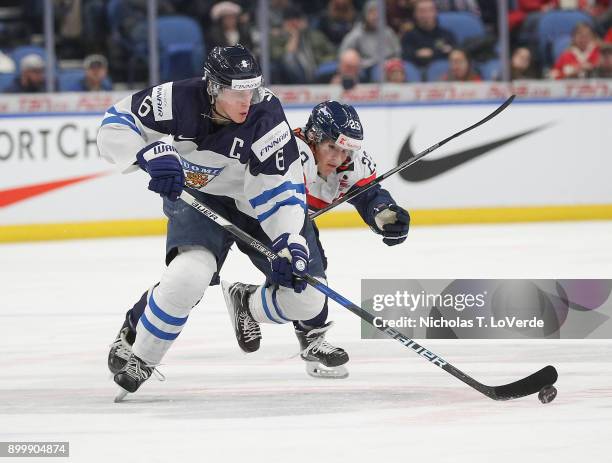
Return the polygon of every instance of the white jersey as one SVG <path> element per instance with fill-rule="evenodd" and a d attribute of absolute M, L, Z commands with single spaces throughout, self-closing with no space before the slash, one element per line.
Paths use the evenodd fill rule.
<path fill-rule="evenodd" d="M 252 217 L 257 218 L 266 234 L 273 240 L 283 233 L 300 233 L 305 219 L 306 201 L 302 170 L 295 140 L 278 99 L 267 89 L 263 101 L 251 106 L 245 123 L 220 126 L 211 122 L 210 105 L 205 89 L 206 82 L 199 78 L 167 83 L 139 92 L 118 102 L 107 111 L 98 135 L 98 144 L 102 157 L 118 165 L 124 173 L 137 169 L 136 154 L 151 143 L 161 140 L 173 145 L 179 153 L 185 174 L 186 186 L 209 194 L 230 197 L 235 200 L 237 209 Z"/>
<path fill-rule="evenodd" d="M 335 200 L 346 194 L 351 188 L 365 185 L 376 179 L 376 165 L 372 158 L 363 150 L 355 151 L 332 173 L 325 179 L 319 176 L 313 150 L 304 137 L 304 129 L 299 128 L 294 130 L 304 172 L 304 181 L 306 186 L 307 200 L 309 209 L 314 210 L 322 209 Z"/>

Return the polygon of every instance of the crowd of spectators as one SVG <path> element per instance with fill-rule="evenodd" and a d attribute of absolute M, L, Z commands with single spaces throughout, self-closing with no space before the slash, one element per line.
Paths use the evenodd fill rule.
<path fill-rule="evenodd" d="M 359 83 L 376 82 L 383 76 L 386 81 L 396 83 L 420 81 L 477 81 L 499 79 L 501 71 L 497 19 L 497 0 L 386 0 L 385 28 L 381 32 L 377 0 L 269 0 L 271 84 L 333 83 L 349 89 Z M 147 81 L 147 0 L 54 0 L 57 80 L 53 86 L 60 91 L 91 91 L 112 89 L 113 85 L 133 86 Z M 612 0 L 506 0 L 509 7 L 508 24 L 510 32 L 511 53 L 510 66 L 512 79 L 611 77 L 612 63 Z M 8 1 L 0 3 L 0 90 L 7 92 L 45 92 L 45 65 L 42 0 Z M 159 17 L 179 15 L 193 21 L 202 37 L 202 50 L 210 50 L 213 46 L 241 43 L 260 55 L 261 32 L 256 26 L 257 2 L 247 0 L 219 1 L 157 0 Z M 587 21 L 578 21 L 564 37 L 543 46 L 539 29 L 543 19 L 552 11 L 582 11 Z M 466 37 L 439 18 L 449 12 L 460 12 L 472 18 L 479 27 Z M 162 37 L 166 31 L 160 28 L 157 33 Z M 166 79 L 174 77 L 171 73 L 161 76 Z"/>

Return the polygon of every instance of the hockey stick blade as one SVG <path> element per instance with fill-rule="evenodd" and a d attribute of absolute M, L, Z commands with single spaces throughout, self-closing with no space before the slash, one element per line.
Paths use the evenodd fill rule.
<path fill-rule="evenodd" d="M 399 165 L 379 176 L 371 182 L 367 184 L 352 190 L 345 195 L 323 208 L 310 214 L 309 216 L 310 220 L 314 220 L 315 218 L 347 201 L 352 199 L 377 185 L 390 176 L 407 168 L 419 161 L 422 158 L 452 140 L 476 128 L 492 119 L 508 107 L 515 99 L 516 95 L 511 95 L 506 101 L 495 110 L 484 118 L 472 125 L 456 133 L 433 145 L 408 159 Z"/>
<path fill-rule="evenodd" d="M 485 394 L 495 400 L 509 400 L 518 398 L 537 393 L 544 387 L 553 384 L 557 381 L 558 375 L 557 371 L 553 366 L 549 365 L 534 373 L 520 380 L 504 385 L 487 388 L 490 390 Z"/>
<path fill-rule="evenodd" d="M 544 386 L 553 384 L 557 378 L 557 371 L 550 365 L 529 376 L 513 383 L 495 387 L 484 385 L 451 364 L 437 355 L 401 333 L 390 327 L 383 328 L 374 323 L 374 315 L 353 303 L 320 281 L 310 275 L 306 274 L 301 276 L 308 284 L 327 296 L 384 334 L 398 341 L 407 348 L 431 363 L 437 366 L 479 392 L 494 400 L 507 400 L 522 397 L 538 392 Z M 220 215 L 184 190 L 180 196 L 182 200 L 220 226 L 233 236 L 239 241 L 252 248 L 272 261 L 281 257 L 259 241 Z"/>

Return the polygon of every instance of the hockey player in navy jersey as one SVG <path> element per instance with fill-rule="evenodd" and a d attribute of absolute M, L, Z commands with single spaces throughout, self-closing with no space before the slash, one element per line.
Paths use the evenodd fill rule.
<path fill-rule="evenodd" d="M 368 184 L 376 178 L 376 167 L 372 158 L 362 149 L 363 133 L 361 122 L 354 107 L 335 101 L 326 101 L 315 106 L 305 127 L 294 129 L 304 173 L 308 206 L 311 211 L 322 209 L 354 188 Z M 342 349 L 331 344 L 323 336 L 332 324 L 327 321 L 327 299 L 322 311 L 311 320 L 293 321 L 301 349 L 301 356 L 306 362 L 308 373 L 313 376 L 339 378 L 347 377 L 348 373 L 344 366 L 349 360 L 348 354 Z M 376 233 L 382 236 L 384 243 L 391 246 L 404 242 L 408 233 L 410 218 L 408 212 L 396 204 L 388 192 L 378 185 L 348 201 L 357 209 L 364 222 Z M 244 304 L 233 295 L 243 284 L 237 283 L 230 286 L 224 283 L 224 291 L 230 312 L 238 313 Z M 249 333 L 236 332 L 238 343 L 245 351 L 246 338 L 260 337 L 260 331 L 254 327 Z M 317 245 L 325 267 L 327 263 L 317 230 L 313 223 L 317 241 Z M 250 319 L 249 324 L 254 325 L 257 321 Z M 259 346 L 259 340 L 254 345 Z"/>
<path fill-rule="evenodd" d="M 295 276 L 307 272 L 324 281 L 324 268 L 313 226 L 306 219 L 307 208 L 303 172 L 296 141 L 278 99 L 263 87 L 259 66 L 249 51 L 239 45 L 214 48 L 206 59 L 204 77 L 166 83 L 136 93 L 108 108 L 98 135 L 98 144 L 102 157 L 117 165 L 124 172 L 141 169 L 150 177 L 148 188 L 162 196 L 164 212 L 168 218 L 166 250 L 166 268 L 158 284 L 143 294 L 138 310 L 130 310 L 109 354 L 108 363 L 117 384 L 126 392 L 135 392 L 151 375 L 187 321 L 190 311 L 202 298 L 209 284 L 214 282 L 234 241 L 231 235 L 178 198 L 184 187 L 190 188 L 194 196 L 284 257 L 273 264 L 240 243 L 236 244 L 267 277 L 267 283 L 261 286 L 235 285 L 231 295 L 245 303 L 232 319 L 247 351 L 259 347 L 259 323 L 311 319 L 320 313 L 326 301 L 323 295 Z"/>

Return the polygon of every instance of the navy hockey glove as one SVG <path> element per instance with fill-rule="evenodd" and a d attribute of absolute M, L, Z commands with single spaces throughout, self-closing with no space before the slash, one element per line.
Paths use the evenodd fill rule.
<path fill-rule="evenodd" d="M 307 284 L 304 280 L 294 277 L 306 274 L 308 272 L 309 252 L 305 238 L 298 234 L 291 234 L 285 233 L 277 238 L 272 245 L 272 250 L 282 257 L 271 262 L 272 272 L 271 279 L 273 283 L 283 286 L 293 288 L 296 293 L 300 293 L 306 288 Z"/>
<path fill-rule="evenodd" d="M 378 233 L 383 234 L 383 242 L 389 246 L 397 245 L 405 241 L 409 230 L 410 217 L 408 211 L 395 204 L 377 206 L 374 210 L 374 217 Z"/>
<path fill-rule="evenodd" d="M 151 178 L 149 182 L 148 189 L 157 193 L 173 201 L 177 200 L 183 189 L 185 179 L 183 170 L 177 150 L 171 145 L 158 141 L 147 146 L 137 153 L 136 157 L 139 166 L 149 174 Z"/>

